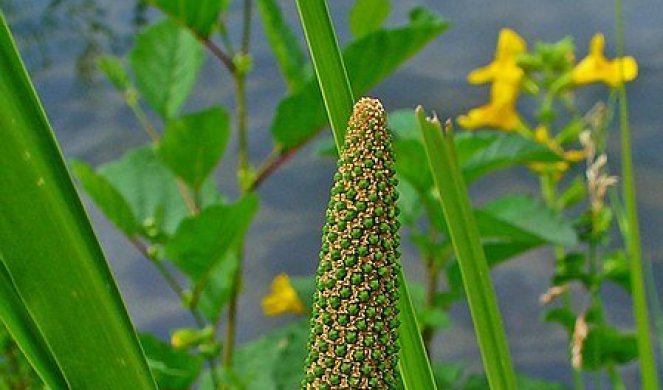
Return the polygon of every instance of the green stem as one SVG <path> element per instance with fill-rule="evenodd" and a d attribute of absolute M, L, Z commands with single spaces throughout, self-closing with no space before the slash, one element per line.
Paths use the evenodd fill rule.
<path fill-rule="evenodd" d="M 248 114 L 246 92 L 246 69 L 240 69 L 233 73 L 236 90 L 236 105 L 237 125 L 239 141 L 238 162 L 238 180 L 240 189 L 243 194 L 247 192 L 253 180 L 250 176 L 251 167 L 250 166 L 248 144 Z M 226 333 L 223 354 L 223 367 L 229 370 L 232 366 L 233 356 L 235 347 L 238 300 L 242 278 L 242 272 L 244 257 L 244 250 L 240 249 L 238 255 L 238 267 L 234 277 L 233 288 L 228 310 Z M 243 25 L 240 56 L 249 56 L 250 43 L 252 0 L 244 0 L 243 7 Z"/>
<path fill-rule="evenodd" d="M 630 269 L 634 314 L 636 326 L 636 331 L 642 386 L 643 390 L 657 390 L 659 386 L 656 370 L 656 366 L 649 326 L 649 318 L 643 272 L 642 261 L 641 243 L 638 218 L 633 160 L 632 156 L 631 137 L 628 114 L 628 104 L 625 84 L 623 83 L 618 87 L 619 93 L 619 107 L 623 193 L 629 235 L 625 238 L 630 260 Z M 624 48 L 623 38 L 624 34 L 622 18 L 622 5 L 621 0 L 615 0 L 616 35 L 618 56 L 623 56 Z"/>
<path fill-rule="evenodd" d="M 131 244 L 146 258 L 154 265 L 171 289 L 177 296 L 182 304 L 188 309 L 196 325 L 199 329 L 203 329 L 207 327 L 207 323 L 201 313 L 197 310 L 195 305 L 187 301 L 186 295 L 184 289 L 171 272 L 163 263 L 151 256 L 145 244 L 135 237 L 128 237 Z M 210 369 L 210 376 L 216 390 L 219 385 L 219 380 L 218 375 L 215 369 L 216 365 L 216 358 L 212 357 L 206 357 L 206 360 Z M 213 334 L 213 339 L 216 339 L 216 334 Z"/>

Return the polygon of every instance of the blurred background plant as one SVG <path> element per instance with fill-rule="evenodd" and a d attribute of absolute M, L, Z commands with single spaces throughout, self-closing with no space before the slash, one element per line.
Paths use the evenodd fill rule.
<path fill-rule="evenodd" d="M 321 95 L 297 30 L 282 9 L 293 5 L 274 0 L 208 1 L 195 6 L 184 1 L 156 0 L 136 2 L 134 16 L 139 31 L 126 33 L 131 46 L 126 56 L 101 55 L 97 41 L 110 34 L 94 10 L 93 2 L 82 1 L 79 8 L 56 1 L 48 5 L 58 12 L 95 15 L 82 35 L 95 38 L 81 54 L 80 69 L 101 69 L 137 119 L 125 125 L 142 128 L 150 142 L 123 152 L 122 158 L 93 167 L 82 161 L 71 162 L 78 181 L 93 202 L 166 281 L 192 319 L 191 325 L 169 329 L 170 341 L 145 332 L 140 337 L 160 388 L 219 387 L 260 389 L 293 388 L 300 380 L 307 331 L 305 321 L 296 321 L 239 346 L 236 337 L 242 292 L 254 287 L 244 268 L 264 266 L 246 257 L 257 238 L 244 240 L 260 208 L 260 188 L 327 125 Z M 624 388 L 619 368 L 638 359 L 635 332 L 609 322 L 601 292 L 609 282 L 631 291 L 624 201 L 615 190 L 621 184 L 609 168 L 609 133 L 618 101 L 618 88 L 637 77 L 637 63 L 630 57 L 606 58 L 603 34 L 593 36 L 588 54 L 577 61 L 573 37 L 530 45 L 514 29 L 501 29 L 493 61 L 467 75 L 470 84 L 489 84 L 489 102 L 456 118 L 459 126 L 471 130 L 456 133 L 457 153 L 468 185 L 503 170 L 526 167 L 539 184 L 539 191 L 531 196 L 514 191 L 489 201 L 474 209 L 489 264 L 494 267 L 534 249 L 551 264 L 550 287 L 541 290 L 542 319 L 560 324 L 567 334 L 568 360 L 575 388 L 583 388 L 586 382 L 598 387 L 606 376 L 615 388 Z M 392 110 L 388 123 L 395 137 L 404 237 L 409 239 L 423 266 L 422 282 L 409 281 L 429 355 L 437 357 L 434 340 L 452 326 L 452 310 L 463 300 L 463 285 L 427 163 L 413 109 Z M 396 26 L 387 25 L 391 7 L 401 9 L 387 0 L 356 0 L 348 11 L 343 54 L 355 95 L 365 94 L 448 28 L 448 22 L 424 7 L 410 9 L 406 21 Z M 253 83 L 265 82 L 252 55 L 252 30 L 260 23 L 286 87 L 269 123 L 265 119 L 263 99 L 250 99 L 246 93 Z M 299 276 L 278 273 L 261 305 L 266 315 L 293 314 L 307 316 L 314 279 L 289 268 Z M 485 378 L 466 362 L 437 361 L 435 373 L 440 388 L 485 388 Z M 29 388 L 38 380 L 5 335 L 2 366 L 8 388 Z M 223 69 L 226 84 L 211 88 L 222 90 L 224 104 L 204 105 L 207 100 L 191 94 L 205 68 Z M 603 83 L 611 89 L 594 95 L 588 109 L 575 99 L 589 83 Z M 521 389 L 555 389 L 564 387 L 521 375 L 518 379 Z M 255 143 L 261 128 L 269 128 L 273 146 L 267 153 Z M 313 147 L 318 155 L 335 155 L 332 138 L 323 138 Z M 223 155 L 231 143 L 233 162 Z M 5 0 L 1 4 L 4 11 L 16 4 Z M 502 309 L 517 303 L 500 301 Z M 320 179 L 320 186 L 330 186 L 330 180 Z M 416 100 L 417 90 L 407 91 Z M 270 218 L 280 217 L 270 209 Z M 291 264 L 309 261 L 297 258 Z"/>

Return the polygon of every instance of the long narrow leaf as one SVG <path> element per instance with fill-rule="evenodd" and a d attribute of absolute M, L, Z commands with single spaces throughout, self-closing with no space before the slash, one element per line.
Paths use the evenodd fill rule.
<path fill-rule="evenodd" d="M 345 127 L 353 106 L 354 100 L 343 62 L 338 50 L 337 42 L 325 0 L 298 0 L 297 2 L 302 22 L 327 111 L 339 152 L 343 147 L 343 143 Z M 401 351 L 399 357 L 399 368 L 405 387 L 411 390 L 436 388 L 431 369 L 420 334 L 419 330 L 404 276 L 401 271 L 399 275 L 400 285 L 400 308 L 401 312 L 400 341 Z"/>
<path fill-rule="evenodd" d="M 66 388 L 67 384 L 62 373 L 44 339 L 26 309 L 11 280 L 3 262 L 0 259 L 0 317 L 8 330 L 35 370 L 47 385 L 54 389 Z"/>
<path fill-rule="evenodd" d="M 297 5 L 316 74 L 337 147 L 340 151 L 343 147 L 345 128 L 354 103 L 354 99 L 344 63 L 340 51 L 326 2 L 322 0 L 297 0 Z"/>
<path fill-rule="evenodd" d="M 508 390 L 516 388 L 515 375 L 513 369 L 503 326 L 490 276 L 489 269 L 480 239 L 479 233 L 455 150 L 451 128 L 443 130 L 437 118 L 430 120 L 426 118 L 423 108 L 419 107 L 416 112 L 419 121 L 429 162 L 430 169 L 440 196 L 440 200 L 461 272 L 479 346 L 490 387 L 495 390 Z"/>
<path fill-rule="evenodd" d="M 102 252 L 67 170 L 49 124 L 20 58 L 4 17 L 0 16 L 0 127 L 1 131 L 0 154 L 0 250 L 6 270 L 25 306 L 50 348 L 71 389 L 154 389 L 155 385 L 134 330 Z"/>

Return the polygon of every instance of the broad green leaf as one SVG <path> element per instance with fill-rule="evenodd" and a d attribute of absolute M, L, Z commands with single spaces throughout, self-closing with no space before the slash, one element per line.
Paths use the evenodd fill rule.
<path fill-rule="evenodd" d="M 119 160 L 102 165 L 98 169 L 98 173 L 107 179 L 111 184 L 122 196 L 130 206 L 138 222 L 143 228 L 147 236 L 156 239 L 164 234 L 168 236 L 173 234 L 179 224 L 189 213 L 187 206 L 177 185 L 175 176 L 163 164 L 151 146 L 146 146 L 128 152 Z M 203 185 L 202 194 L 202 205 L 214 204 L 220 201 L 212 181 L 208 181 Z"/>
<path fill-rule="evenodd" d="M 412 139 L 401 139 L 394 140 L 393 144 L 396 162 L 396 170 L 400 176 L 409 182 L 418 192 L 424 194 L 430 191 L 433 185 L 433 178 L 428 170 L 422 169 L 427 163 L 425 151 L 421 141 Z"/>
<path fill-rule="evenodd" d="M 534 162 L 551 162 L 560 160 L 559 156 L 545 146 L 516 134 L 511 134 L 491 132 L 477 132 L 473 133 L 462 133 L 456 140 L 457 149 L 464 176 L 468 183 L 492 171 L 516 165 Z"/>
<path fill-rule="evenodd" d="M 308 336 L 308 321 L 302 321 L 282 328 L 275 330 L 260 338 L 238 348 L 233 365 L 233 374 L 242 380 L 239 388 L 269 390 L 284 390 L 298 388 L 304 374 L 303 363 L 306 356 L 306 343 Z"/>
<path fill-rule="evenodd" d="M 550 243 L 568 247 L 572 247 L 577 244 L 577 237 L 572 224 L 540 201 L 531 197 L 520 195 L 510 195 L 497 200 L 485 205 L 482 209 L 492 215 L 542 239 Z"/>
<path fill-rule="evenodd" d="M 197 283 L 204 282 L 213 268 L 220 262 L 243 236 L 258 208 L 258 199 L 256 195 L 250 193 L 234 204 L 230 205 L 213 205 L 202 210 L 198 215 L 188 218 L 181 223 L 176 232 L 166 246 L 166 256 L 183 272 L 190 277 Z"/>
<path fill-rule="evenodd" d="M 170 20 L 165 20 L 149 27 L 138 35 L 134 46 L 129 55 L 131 67 L 136 79 L 136 85 L 139 91 L 152 108 L 165 118 L 175 117 L 193 87 L 204 60 L 204 54 L 202 46 L 191 33 Z"/>
<path fill-rule="evenodd" d="M 355 37 L 361 37 L 380 28 L 388 16 L 389 16 L 391 5 L 389 0 L 357 0 L 351 10 L 349 16 L 349 26 L 352 33 Z"/>
<path fill-rule="evenodd" d="M 214 107 L 202 111 L 186 115 L 178 119 L 169 121 L 166 127 L 165 132 L 158 145 L 157 152 L 163 161 L 176 175 L 180 177 L 190 186 L 197 191 L 220 160 L 226 148 L 230 134 L 229 117 L 225 110 L 219 107 Z"/>
<path fill-rule="evenodd" d="M 239 261 L 236 252 L 231 250 L 226 253 L 210 271 L 205 283 L 198 303 L 198 307 L 208 320 L 214 323 L 218 322 L 222 309 L 229 301 L 234 290 L 234 285 L 236 273 L 239 265 Z"/>
<path fill-rule="evenodd" d="M 420 8 L 417 8 L 411 12 L 409 23 L 403 27 L 378 30 L 350 43 L 343 52 L 343 57 L 353 91 L 358 96 L 362 95 L 390 74 L 399 66 L 445 30 L 449 23 Z M 309 139 L 328 123 L 320 89 L 316 80 L 310 80 L 299 92 L 291 94 L 280 102 L 271 126 L 271 131 L 277 143 L 287 149 L 301 144 Z"/>
<path fill-rule="evenodd" d="M 627 291 L 631 293 L 631 284 L 630 265 L 625 253 L 622 251 L 615 251 L 615 252 L 607 254 L 603 262 L 603 269 L 601 273 L 601 277 L 611 281 L 619 285 Z"/>
<path fill-rule="evenodd" d="M 397 139 L 408 139 L 421 140 L 421 136 L 419 132 L 419 127 L 414 110 L 410 109 L 400 109 L 389 112 L 388 121 L 387 125 Z"/>
<path fill-rule="evenodd" d="M 0 257 L 0 319 L 37 373 L 47 385 L 54 389 L 67 388 L 67 384 L 62 372 L 56 361 L 54 356 L 42 334 L 37 327 L 17 291 Z"/>
<path fill-rule="evenodd" d="M 0 127 L 3 136 L 0 145 L 0 211 L 0 255 L 17 293 L 50 349 L 70 389 L 156 389 L 136 335 L 94 232 L 72 182 L 43 109 L 21 61 L 4 17 L 0 16 Z M 35 363 L 39 357 L 29 356 Z"/>
<path fill-rule="evenodd" d="M 630 333 L 624 333 L 615 328 L 605 325 L 590 328 L 589 332 L 583 346 L 582 354 L 583 369 L 590 370 L 594 370 L 603 367 L 607 364 L 626 364 L 636 359 L 638 355 L 638 351 L 636 339 L 634 335 Z"/>
<path fill-rule="evenodd" d="M 176 390 L 187 389 L 193 384 L 201 370 L 203 361 L 201 357 L 192 355 L 186 351 L 174 349 L 171 345 L 162 341 L 151 334 L 143 333 L 139 336 L 150 367 L 154 375 L 156 382 L 160 389 Z"/>
<path fill-rule="evenodd" d="M 213 29 L 216 25 L 220 13 L 227 7 L 229 0 L 198 0 L 194 1 L 188 0 L 148 0 L 153 4 L 171 17 L 192 30 L 202 38 L 208 38 Z"/>
<path fill-rule="evenodd" d="M 288 87 L 288 92 L 295 92 L 302 88 L 306 81 L 305 72 L 306 60 L 303 52 L 296 37 L 291 28 L 283 17 L 281 10 L 276 0 L 258 0 L 257 4 L 259 13 L 261 18 L 266 37 L 276 58 L 279 67 Z"/>
<path fill-rule="evenodd" d="M 90 166 L 83 162 L 79 161 L 73 161 L 71 165 L 75 175 L 87 193 L 106 216 L 110 220 L 122 231 L 128 236 L 132 236 L 140 230 L 140 226 L 137 221 L 131 207 L 124 198 L 112 184 L 104 177 L 96 173 Z"/>
<path fill-rule="evenodd" d="M 123 91 L 130 87 L 130 82 L 129 78 L 120 58 L 110 55 L 105 55 L 98 59 L 98 68 L 104 73 L 108 79 L 118 90 Z"/>

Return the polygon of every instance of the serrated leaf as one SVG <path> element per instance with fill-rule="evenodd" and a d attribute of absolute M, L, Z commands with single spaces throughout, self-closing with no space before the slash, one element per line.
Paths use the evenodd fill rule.
<path fill-rule="evenodd" d="M 120 193 L 130 206 L 139 224 L 155 226 L 159 234 L 172 235 L 181 221 L 190 213 L 177 185 L 175 176 L 165 167 L 151 146 L 146 146 L 127 152 L 121 159 L 99 166 L 98 173 L 102 176 Z M 203 185 L 201 194 L 203 206 L 221 201 L 211 180 Z"/>
<path fill-rule="evenodd" d="M 349 22 L 350 30 L 355 37 L 361 37 L 380 28 L 388 16 L 390 12 L 391 5 L 389 0 L 357 0 L 351 10 L 349 16 Z"/>
<path fill-rule="evenodd" d="M 399 66 L 441 33 L 448 27 L 448 22 L 420 8 L 411 11 L 410 22 L 404 27 L 378 30 L 350 43 L 343 52 L 344 61 L 355 95 L 360 96 L 391 73 Z M 280 102 L 270 129 L 277 143 L 287 149 L 301 144 L 309 139 L 328 122 L 317 80 L 309 80 L 299 92 L 291 94 Z"/>
<path fill-rule="evenodd" d="M 198 215 L 185 219 L 179 226 L 176 232 L 166 246 L 166 255 L 181 271 L 187 275 L 196 283 L 204 282 L 213 268 L 222 260 L 243 236 L 258 208 L 258 197 L 254 194 L 248 194 L 233 205 L 213 205 L 202 210 Z"/>
<path fill-rule="evenodd" d="M 150 367 L 159 388 L 162 389 L 175 390 L 186 389 L 190 387 L 196 379 L 202 367 L 202 357 L 194 356 L 187 352 L 182 350 L 176 350 L 170 345 L 150 334 L 142 333 L 139 337 Z"/>
<path fill-rule="evenodd" d="M 127 235 L 131 236 L 138 232 L 140 227 L 130 206 L 119 191 L 103 176 L 98 174 L 86 163 L 79 161 L 72 161 L 71 165 L 75 175 L 87 193 L 108 219 L 114 223 L 117 227 Z"/>
<path fill-rule="evenodd" d="M 215 167 L 223 155 L 230 136 L 229 117 L 225 110 L 220 107 L 213 107 L 206 110 L 186 115 L 178 119 L 168 122 L 163 136 L 160 140 L 157 150 L 160 157 L 163 161 L 176 175 L 180 177 L 190 186 L 197 191 Z"/>
<path fill-rule="evenodd" d="M 153 109 L 165 118 L 171 118 L 175 116 L 193 88 L 204 60 L 204 53 L 200 44 L 191 33 L 170 20 L 165 20 L 149 27 L 137 36 L 135 45 L 129 54 L 130 63 L 135 77 L 138 90 Z"/>
<path fill-rule="evenodd" d="M 305 71 L 306 60 L 302 49 L 295 35 L 283 16 L 278 4 L 275 0 L 259 0 L 257 3 L 265 34 L 286 82 L 289 92 L 295 92 L 301 89 L 306 82 Z"/>
<path fill-rule="evenodd" d="M 207 38 L 216 25 L 220 13 L 227 7 L 229 0 L 198 0 L 194 1 L 188 0 L 150 0 L 155 6 L 159 8 L 168 15 L 192 30 L 198 35 L 203 38 Z"/>
<path fill-rule="evenodd" d="M 118 90 L 123 91 L 130 87 L 129 77 L 120 58 L 110 55 L 105 55 L 98 59 L 98 66 L 108 79 Z"/>

